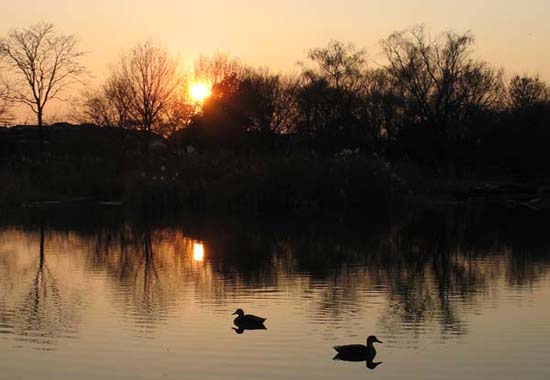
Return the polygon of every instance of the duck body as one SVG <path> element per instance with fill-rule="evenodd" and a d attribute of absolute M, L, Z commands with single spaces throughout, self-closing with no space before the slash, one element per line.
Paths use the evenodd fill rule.
<path fill-rule="evenodd" d="M 244 311 L 242 309 L 238 309 L 233 315 L 238 315 L 234 320 L 234 324 L 239 328 L 252 330 L 255 329 L 265 329 L 264 323 L 267 318 L 264 318 L 249 314 L 244 314 Z"/>
<path fill-rule="evenodd" d="M 335 346 L 334 348 L 338 353 L 338 354 L 354 356 L 361 356 L 365 357 L 370 356 L 376 356 L 376 351 L 374 346 L 370 347 L 364 345 L 358 344 L 351 345 Z"/>
<path fill-rule="evenodd" d="M 355 344 L 350 345 L 334 346 L 334 348 L 338 353 L 335 358 L 339 360 L 354 361 L 372 361 L 376 355 L 376 350 L 373 343 L 383 343 L 374 336 L 370 336 L 367 340 L 367 345 Z"/>

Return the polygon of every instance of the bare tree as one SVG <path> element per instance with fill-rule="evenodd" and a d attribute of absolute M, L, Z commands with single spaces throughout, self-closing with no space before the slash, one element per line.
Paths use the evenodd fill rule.
<path fill-rule="evenodd" d="M 508 88 L 508 99 L 510 107 L 515 111 L 526 110 L 534 106 L 545 103 L 550 102 L 550 87 L 543 82 L 538 76 L 519 75 L 515 75 L 510 81 Z"/>
<path fill-rule="evenodd" d="M 223 53 L 217 53 L 211 56 L 200 56 L 194 63 L 193 75 L 196 80 L 210 83 L 214 87 L 218 86 L 221 84 L 228 81 L 229 78 L 238 78 L 242 77 L 247 68 L 238 60 Z"/>
<path fill-rule="evenodd" d="M 162 114 L 162 121 L 160 131 L 164 136 L 168 136 L 181 129 L 188 127 L 197 113 L 197 104 L 190 98 L 188 78 L 182 76 L 181 82 Z"/>
<path fill-rule="evenodd" d="M 403 97 L 400 90 L 395 81 L 383 67 L 378 69 L 370 70 L 366 73 L 365 84 L 362 90 L 364 103 L 362 109 L 363 117 L 367 122 L 373 135 L 373 139 L 385 141 L 388 154 L 392 140 L 397 137 L 398 130 L 402 123 L 403 113 Z"/>
<path fill-rule="evenodd" d="M 305 68 L 303 75 L 313 78 L 317 78 L 321 77 L 326 80 L 331 87 L 353 93 L 359 90 L 364 85 L 364 75 L 366 68 L 366 52 L 362 49 L 357 49 L 353 44 L 347 44 L 337 41 L 331 41 L 327 47 L 314 49 L 309 52 L 308 58 L 316 64 L 317 68 Z"/>
<path fill-rule="evenodd" d="M 12 121 L 13 117 L 11 110 L 11 103 L 9 99 L 9 90 L 7 86 L 0 78 L 0 125 L 8 125 Z"/>
<path fill-rule="evenodd" d="M 313 135 L 322 136 L 326 142 L 333 141 L 337 137 L 356 143 L 356 137 L 363 132 L 362 123 L 359 118 L 361 105 L 362 89 L 365 85 L 366 61 L 366 52 L 352 45 L 332 40 L 327 47 L 311 50 L 308 55 L 310 65 L 302 64 L 303 69 L 301 77 L 302 84 L 298 94 L 298 100 L 302 116 L 298 128 L 307 135 Z"/>
<path fill-rule="evenodd" d="M 84 99 L 82 105 L 81 122 L 93 124 L 104 127 L 116 125 L 116 112 L 111 101 L 101 89 L 96 89 L 98 90 L 87 91 L 82 95 Z"/>
<path fill-rule="evenodd" d="M 88 91 L 84 93 L 83 111 L 85 120 L 101 126 L 115 126 L 121 128 L 127 128 L 130 124 L 130 108 L 132 104 L 132 95 L 128 81 L 121 77 L 116 71 L 112 71 L 104 84 L 94 91 Z"/>
<path fill-rule="evenodd" d="M 108 99 L 114 115 L 114 121 L 112 125 L 123 128 L 128 126 L 130 117 L 130 109 L 132 105 L 133 98 L 132 97 L 132 90 L 130 85 L 126 79 L 115 73 L 111 73 L 106 82 L 103 86 L 102 91 L 105 95 L 106 99 Z"/>
<path fill-rule="evenodd" d="M 146 42 L 136 46 L 126 54 L 122 54 L 118 70 L 113 70 L 113 75 L 117 78 L 115 96 L 119 90 L 126 100 L 126 90 L 131 95 L 129 98 L 130 102 L 128 110 L 128 114 L 140 129 L 150 131 L 160 123 L 161 116 L 170 103 L 178 87 L 179 81 L 175 60 L 169 56 L 167 51 L 151 42 Z"/>
<path fill-rule="evenodd" d="M 42 133 L 44 110 L 49 101 L 53 99 L 59 99 L 64 90 L 84 73 L 84 68 L 79 62 L 84 53 L 78 49 L 78 39 L 73 35 L 63 35 L 56 32 L 52 24 L 38 24 L 24 29 L 13 29 L 7 33 L 7 37 L 0 39 L 0 52 L 4 57 L 13 80 L 10 93 L 10 99 L 15 102 L 21 103 L 29 107 L 37 117 L 38 126 L 40 130 L 40 141 L 42 147 L 43 139 Z"/>
<path fill-rule="evenodd" d="M 448 32 L 432 38 L 422 25 L 411 29 L 394 33 L 382 43 L 387 58 L 389 62 L 388 71 L 397 82 L 406 98 L 409 114 L 414 122 L 420 122 L 434 127 L 435 131 L 445 143 L 459 135 L 456 130 L 456 122 L 462 123 L 477 110 L 495 108 L 502 99 L 502 71 L 493 69 L 483 62 L 476 61 L 471 56 L 471 48 L 475 40 L 469 33 L 459 34 Z"/>
<path fill-rule="evenodd" d="M 270 73 L 268 70 L 254 70 L 250 69 L 243 77 L 240 81 L 238 91 L 236 95 L 239 111 L 246 119 L 246 130 L 260 131 L 265 133 L 270 132 L 280 132 L 289 130 L 289 121 L 293 111 L 289 88 L 289 80 L 279 75 Z"/>

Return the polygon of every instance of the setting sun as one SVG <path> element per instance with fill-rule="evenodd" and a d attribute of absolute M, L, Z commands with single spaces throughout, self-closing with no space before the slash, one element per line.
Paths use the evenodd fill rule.
<path fill-rule="evenodd" d="M 195 82 L 190 84 L 189 88 L 189 92 L 191 97 L 193 101 L 198 102 L 202 102 L 208 98 L 211 94 L 211 87 L 207 84 L 203 82 Z"/>

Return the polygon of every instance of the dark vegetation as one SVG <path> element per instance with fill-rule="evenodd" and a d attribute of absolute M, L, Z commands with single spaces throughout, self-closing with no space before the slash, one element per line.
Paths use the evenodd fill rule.
<path fill-rule="evenodd" d="M 79 111 L 73 115 L 80 125 L 58 124 L 41 128 L 43 105 L 38 116 L 38 128 L 24 126 L 0 129 L 0 204 L 66 199 L 119 200 L 132 204 L 174 207 L 251 209 L 354 208 L 386 205 L 393 193 L 432 191 L 442 179 L 446 181 L 441 190 L 460 198 L 478 190 L 481 182 L 522 184 L 538 190 L 550 177 L 549 154 L 550 88 L 535 75 L 517 75 L 506 81 L 503 71 L 472 57 L 473 36 L 448 32 L 433 38 L 422 26 L 393 34 L 381 42 L 388 64 L 375 68 L 367 63 L 365 51 L 337 42 L 311 51 L 298 76 L 285 76 L 254 68 L 222 55 L 201 58 L 189 75 L 179 75 L 176 63 L 163 48 L 146 42 L 121 55 L 102 85 L 85 93 Z M 9 104 L 21 100 L 24 86 L 15 92 L 8 87 L 1 91 L 0 113 L 8 116 Z M 209 83 L 212 94 L 203 102 L 190 98 L 187 89 L 192 82 Z M 71 76 L 81 69 L 75 63 L 80 54 L 71 44 Z M 2 59 L 9 61 L 10 37 L 0 41 Z"/>
<path fill-rule="evenodd" d="M 207 149 L 191 153 L 183 153 L 160 138 L 138 131 L 90 126 L 60 126 L 46 128 L 46 142 L 57 141 L 46 145 L 47 159 L 40 161 L 35 149 L 39 144 L 36 127 L 14 127 L 2 131 L 3 153 L 18 160 L 9 159 L 3 173 L 3 203 L 13 205 L 22 201 L 74 200 L 121 200 L 131 204 L 193 208 L 252 209 L 293 209 L 327 207 L 355 207 L 365 203 L 364 197 L 375 197 L 384 204 L 387 196 L 387 170 L 381 161 L 366 157 L 342 158 L 323 155 L 305 149 L 295 150 L 261 150 Z"/>

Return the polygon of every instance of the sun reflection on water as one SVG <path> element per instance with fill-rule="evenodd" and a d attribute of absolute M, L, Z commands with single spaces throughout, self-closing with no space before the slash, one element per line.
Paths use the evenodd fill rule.
<path fill-rule="evenodd" d="M 200 262 L 204 261 L 204 246 L 202 243 L 196 242 L 195 242 L 193 246 L 193 260 L 197 262 Z"/>

